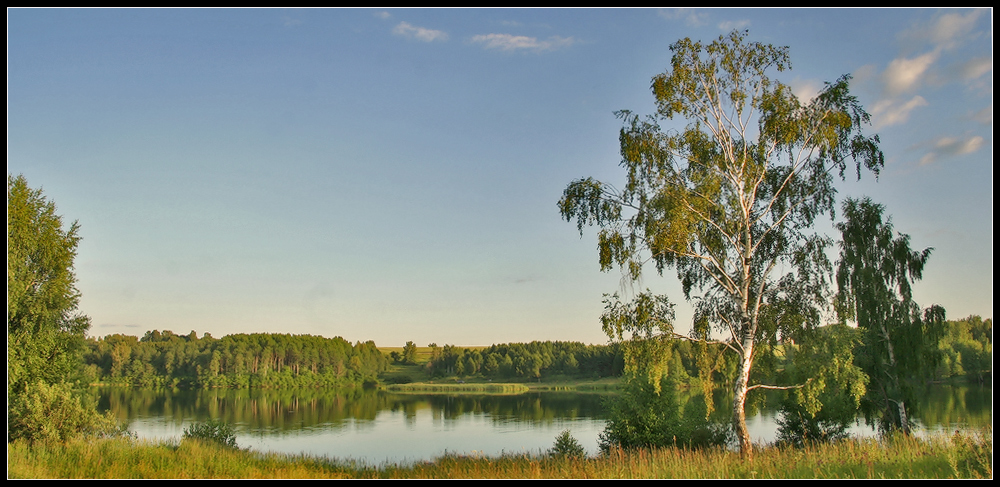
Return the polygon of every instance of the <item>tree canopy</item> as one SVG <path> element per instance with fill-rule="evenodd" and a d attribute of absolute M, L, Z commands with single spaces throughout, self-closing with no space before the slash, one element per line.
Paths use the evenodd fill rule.
<path fill-rule="evenodd" d="M 657 113 L 643 118 L 626 111 L 617 112 L 624 123 L 620 133 L 621 164 L 627 175 L 622 189 L 589 177 L 569 183 L 558 205 L 566 221 L 576 220 L 580 232 L 587 225 L 599 226 L 599 260 L 603 271 L 619 267 L 628 278 L 638 281 L 646 264 L 651 262 L 661 275 L 667 268 L 675 270 L 686 298 L 695 305 L 697 326 L 692 339 L 708 339 L 710 326 L 726 336 L 726 345 L 741 358 L 734 383 L 733 423 L 744 454 L 749 454 L 751 446 L 744 413 L 747 392 L 764 384 L 750 384 L 753 362 L 771 351 L 780 338 L 794 337 L 799 330 L 817 325 L 826 300 L 826 280 L 831 266 L 823 252 L 831 240 L 812 229 L 816 217 L 835 211 L 835 177 L 844 178 L 849 168 L 860 178 L 863 167 L 877 175 L 885 162 L 876 137 L 862 133 L 870 117 L 849 90 L 850 76 L 842 76 L 808 101 L 800 100 L 788 86 L 769 76 L 791 68 L 788 48 L 747 41 L 747 33 L 735 31 L 708 44 L 683 39 L 669 46 L 673 54 L 669 70 L 651 79 Z M 650 327 L 648 318 L 618 320 L 612 338 L 644 333 Z M 682 129 L 662 128 L 660 123 L 678 118 L 688 121 Z"/>
<path fill-rule="evenodd" d="M 88 318 L 77 311 L 80 295 L 77 289 L 73 263 L 79 241 L 78 224 L 74 222 L 65 228 L 54 203 L 45 198 L 40 189 L 31 189 L 23 176 L 15 177 L 8 175 L 7 249 L 8 287 L 7 327 L 8 331 L 8 395 L 22 393 L 26 384 L 41 381 L 50 384 L 62 382 L 77 369 L 80 348 L 90 323 Z"/>
<path fill-rule="evenodd" d="M 838 293 L 838 312 L 843 319 L 855 321 L 863 336 L 856 360 L 870 378 L 868 391 L 862 404 L 862 411 L 871 422 L 877 422 L 882 430 L 899 429 L 908 434 L 910 425 L 906 404 L 913 402 L 906 378 L 931 377 L 938 362 L 940 340 L 944 333 L 945 310 L 935 304 L 922 312 L 912 298 L 911 284 L 921 278 L 924 267 L 931 254 L 931 248 L 918 251 L 910 250 L 909 235 L 895 233 L 890 217 L 884 217 L 884 207 L 865 198 L 860 200 L 848 199 L 844 205 L 844 221 L 836 225 L 842 234 L 840 260 L 837 272 Z"/>
<path fill-rule="evenodd" d="M 44 197 L 41 190 L 30 188 L 24 176 L 8 176 L 7 210 L 8 286 L 7 328 L 8 364 L 8 440 L 63 441 L 84 435 L 118 435 L 124 432 L 110 412 L 102 415 L 84 402 L 71 383 L 72 378 L 79 376 L 84 335 L 90 324 L 89 318 L 78 312 L 79 295 L 73 265 L 79 239 L 77 222 L 65 228 L 54 204 Z"/>

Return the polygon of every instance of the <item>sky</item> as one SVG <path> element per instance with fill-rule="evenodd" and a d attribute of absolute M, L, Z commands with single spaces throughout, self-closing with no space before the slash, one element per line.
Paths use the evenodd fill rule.
<path fill-rule="evenodd" d="M 468 345 L 551 340 L 607 343 L 600 324 L 603 294 L 651 289 L 677 302 L 677 330 L 690 328 L 691 313 L 673 273 L 647 270 L 640 284 L 628 286 L 618 271 L 600 272 L 595 228 L 581 232 L 560 217 L 556 204 L 569 182 L 585 177 L 622 182 L 615 110 L 653 113 L 650 79 L 669 68 L 671 44 L 684 37 L 709 42 L 734 29 L 748 29 L 749 40 L 789 47 L 793 70 L 773 74 L 805 98 L 846 73 L 853 76 L 851 90 L 873 117 L 868 133 L 879 133 L 887 163 L 876 181 L 869 173 L 838 183 L 839 198 L 868 196 L 885 207 L 897 231 L 909 234 L 913 249 L 935 248 L 913 296 L 919 305 L 942 304 L 951 320 L 973 315 L 993 317 L 992 9 L 7 9 L 8 174 L 23 176 L 55 203 L 65 222 L 78 221 L 82 238 L 75 263 L 81 310 L 92 319 L 91 337 L 119 333 L 141 336 L 148 330 L 226 334 L 267 332 L 320 335 L 401 347 L 405 342 Z M 817 228 L 833 229 L 828 217 Z"/>

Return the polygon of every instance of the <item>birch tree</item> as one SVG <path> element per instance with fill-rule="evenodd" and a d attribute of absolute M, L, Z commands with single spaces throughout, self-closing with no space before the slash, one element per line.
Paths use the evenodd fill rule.
<path fill-rule="evenodd" d="M 752 446 L 745 419 L 746 394 L 757 388 L 788 387 L 750 382 L 755 360 L 772 351 L 780 338 L 793 336 L 797 330 L 818 325 L 831 265 L 823 253 L 831 239 L 813 231 L 815 218 L 834 211 L 837 178 L 844 179 L 849 169 L 860 178 L 863 168 L 877 174 L 885 162 L 876 137 L 861 133 L 870 117 L 849 90 L 848 74 L 829 84 L 813 99 L 803 102 L 785 85 L 769 76 L 791 68 L 788 48 L 747 41 L 747 33 L 735 31 L 707 45 L 684 38 L 669 47 L 673 53 L 669 70 L 652 78 L 652 87 L 657 113 L 643 118 L 625 110 L 617 113 L 624 123 L 620 133 L 621 164 L 627 175 L 622 189 L 589 177 L 569 183 L 558 205 L 565 220 L 576 222 L 581 234 L 585 226 L 599 226 L 599 260 L 603 271 L 619 267 L 628 280 L 638 281 L 649 263 L 662 275 L 667 268 L 675 271 L 687 300 L 695 306 L 696 320 L 725 335 L 725 346 L 740 358 L 733 384 L 732 422 L 743 454 L 749 457 Z M 616 321 L 624 332 L 642 331 L 651 327 L 647 318 Z M 688 123 L 681 129 L 663 129 L 660 124 L 677 118 Z M 700 328 L 686 338 L 709 339 L 709 329 Z M 677 335 L 667 322 L 662 333 Z"/>
<path fill-rule="evenodd" d="M 842 234 L 840 258 L 837 272 L 838 294 L 838 312 L 842 319 L 855 321 L 862 334 L 862 341 L 855 353 L 860 367 L 870 378 L 861 409 L 869 423 L 877 424 L 882 431 L 899 430 L 909 435 L 912 420 L 908 411 L 912 406 L 913 392 L 909 385 L 910 379 L 931 378 L 940 356 L 938 344 L 944 333 L 945 309 L 936 305 L 921 311 L 912 298 L 912 283 L 920 279 L 925 265 L 933 249 L 910 250 L 909 235 L 896 233 L 890 218 L 884 217 L 884 207 L 867 199 L 849 200 L 844 203 L 844 221 L 836 225 Z"/>

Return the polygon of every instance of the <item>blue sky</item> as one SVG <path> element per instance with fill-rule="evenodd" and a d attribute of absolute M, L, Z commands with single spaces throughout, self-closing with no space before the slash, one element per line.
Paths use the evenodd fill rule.
<path fill-rule="evenodd" d="M 789 47 L 793 69 L 778 76 L 804 96 L 844 74 L 853 74 L 852 90 L 872 115 L 888 162 L 877 183 L 868 175 L 842 183 L 840 197 L 866 195 L 885 205 L 898 231 L 910 234 L 913 248 L 936 248 L 914 295 L 919 305 L 942 304 L 952 319 L 974 314 L 993 317 L 992 9 L 166 9 L 8 9 L 8 174 L 22 174 L 56 203 L 64 219 L 80 221 L 82 239 L 76 264 L 82 311 L 92 318 L 91 336 L 158 330 L 205 333 L 273 332 L 324 335 L 400 347 L 405 342 L 471 345 L 538 340 L 606 341 L 599 324 L 602 294 L 623 291 L 619 272 L 600 273 L 594 231 L 583 232 L 561 219 L 555 204 L 568 183 L 582 176 L 620 182 L 617 109 L 653 112 L 650 78 L 668 68 L 671 43 L 685 37 L 708 42 L 734 29 L 749 29 L 751 40 Z M 642 285 L 678 301 L 678 328 L 686 329 L 691 316 L 672 273 L 660 277 L 649 271 Z"/>

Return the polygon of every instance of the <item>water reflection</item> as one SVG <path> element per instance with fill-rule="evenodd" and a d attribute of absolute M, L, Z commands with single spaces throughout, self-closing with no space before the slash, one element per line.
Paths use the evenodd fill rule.
<path fill-rule="evenodd" d="M 301 389 L 275 390 L 185 390 L 167 389 L 153 390 L 110 388 L 99 390 L 99 408 L 112 411 L 122 420 L 130 421 L 130 428 L 142 438 L 177 439 L 191 422 L 217 418 L 234 425 L 240 446 L 265 451 L 349 458 L 373 464 L 431 459 L 446 452 L 493 455 L 508 452 L 540 452 L 552 446 L 555 436 L 567 428 L 592 455 L 597 452 L 598 436 L 606 424 L 601 394 L 560 392 L 490 395 L 401 394 L 361 389 L 329 390 Z M 936 386 L 923 393 L 913 415 L 925 430 L 938 431 L 990 424 L 992 419 L 991 388 L 958 386 Z M 772 401 L 760 400 L 747 419 L 755 442 L 774 441 L 777 413 Z M 726 415 L 726 393 L 715 397 L 719 417 Z M 872 429 L 858 426 L 854 434 L 873 435 Z"/>

